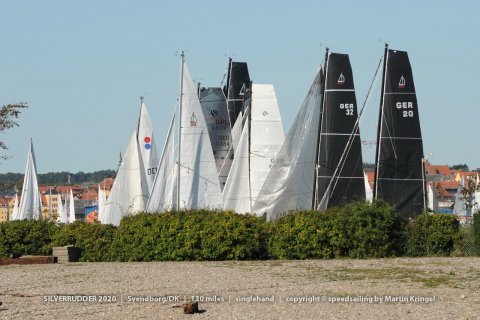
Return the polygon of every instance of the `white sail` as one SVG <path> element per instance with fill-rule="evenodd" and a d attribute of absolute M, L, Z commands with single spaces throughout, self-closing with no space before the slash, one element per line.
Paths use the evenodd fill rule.
<path fill-rule="evenodd" d="M 58 194 L 57 209 L 57 221 L 58 221 L 65 224 L 68 223 L 68 215 L 67 208 L 63 206 L 61 196 L 62 195 Z"/>
<path fill-rule="evenodd" d="M 466 209 L 465 202 L 462 195 L 461 190 L 463 186 L 463 179 L 462 182 L 459 186 L 456 193 L 455 198 L 455 200 L 453 208 L 453 214 L 460 216 L 466 216 Z"/>
<path fill-rule="evenodd" d="M 174 205 L 174 201 L 173 197 L 175 190 L 175 174 L 176 170 L 174 152 L 175 151 L 174 144 L 174 136 L 175 128 L 174 123 L 175 117 L 173 117 L 170 126 L 165 144 L 157 170 L 156 176 L 154 182 L 148 203 L 146 208 L 147 212 L 163 212 L 171 210 Z"/>
<path fill-rule="evenodd" d="M 199 93 L 201 106 L 208 130 L 216 163 L 221 189 L 225 185 L 228 174 L 232 163 L 232 159 L 229 155 L 232 142 L 230 123 L 226 99 L 222 88 L 212 88 L 202 87 Z"/>
<path fill-rule="evenodd" d="M 373 199 L 373 191 L 371 187 L 370 186 L 369 179 L 368 181 L 368 176 L 366 172 L 364 172 L 364 179 L 365 189 L 366 201 L 371 203 Z"/>
<path fill-rule="evenodd" d="M 41 215 L 42 209 L 40 192 L 38 187 L 37 172 L 34 151 L 33 146 L 33 142 L 30 140 L 29 150 L 22 191 L 18 217 L 19 220 L 38 220 L 42 218 Z"/>
<path fill-rule="evenodd" d="M 280 113 L 273 85 L 269 84 L 252 84 L 252 90 L 251 113 L 251 129 L 250 133 L 251 137 L 250 152 L 250 174 L 251 196 L 252 205 L 254 204 L 281 148 L 284 141 L 284 132 Z"/>
<path fill-rule="evenodd" d="M 180 180 L 179 203 L 180 208 L 196 209 L 197 208 L 222 208 L 222 197 L 216 165 L 206 124 L 200 104 L 196 89 L 190 75 L 187 65 L 183 62 L 184 68 L 182 82 L 183 86 L 181 111 L 182 110 L 180 134 L 181 143 L 180 154 Z"/>
<path fill-rule="evenodd" d="M 249 166 L 249 131 L 248 118 L 244 128 L 235 155 L 223 192 L 224 210 L 233 210 L 238 213 L 250 213 L 251 211 L 250 179 Z"/>
<path fill-rule="evenodd" d="M 10 220 L 18 220 L 19 208 L 18 200 L 18 196 L 19 195 L 15 194 L 14 204 Z"/>
<path fill-rule="evenodd" d="M 134 131 L 122 162 L 119 168 L 108 199 L 107 198 L 106 221 L 107 224 L 119 225 L 122 217 L 134 214 L 139 212 L 145 210 L 145 204 L 148 199 L 148 189 L 144 173 L 144 168 L 139 149 L 136 132 Z"/>
<path fill-rule="evenodd" d="M 68 221 L 71 223 L 75 222 L 76 218 L 75 215 L 75 211 L 74 198 L 73 191 L 74 190 L 70 189 L 69 200 L 69 216 Z"/>
<path fill-rule="evenodd" d="M 427 192 L 427 201 L 428 199 L 427 205 L 428 209 L 434 211 L 434 194 L 433 190 L 432 185 L 431 183 L 428 183 Z"/>
<path fill-rule="evenodd" d="M 154 137 L 154 133 L 153 126 L 146 107 L 142 99 L 140 110 L 138 125 L 138 133 L 137 138 L 145 173 L 148 190 L 150 192 L 154 181 L 158 164 L 158 157 L 156 145 L 156 141 Z"/>
<path fill-rule="evenodd" d="M 289 132 L 286 137 L 282 147 L 255 203 L 253 210 L 257 215 L 266 215 L 267 220 L 273 220 L 287 213 L 291 210 L 302 209 L 310 209 L 312 205 L 315 165 L 315 158 L 321 99 L 320 70 L 316 76 L 310 89 L 303 103 Z"/>
<path fill-rule="evenodd" d="M 101 187 L 101 185 L 99 185 L 98 188 L 98 212 L 98 221 L 102 223 L 105 223 L 105 218 L 106 204 L 107 198 L 106 200 L 106 195 L 104 191 Z"/>
<path fill-rule="evenodd" d="M 244 121 L 243 113 L 241 112 L 240 112 L 234 125 L 233 126 L 231 134 L 232 134 L 233 151 L 237 150 L 238 148 L 240 137 L 242 133 Z"/>

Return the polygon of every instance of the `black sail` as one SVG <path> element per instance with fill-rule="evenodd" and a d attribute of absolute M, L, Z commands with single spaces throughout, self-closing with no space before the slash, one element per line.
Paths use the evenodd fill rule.
<path fill-rule="evenodd" d="M 379 133 L 377 147 L 377 163 L 374 192 L 374 197 L 385 200 L 395 206 L 400 215 L 408 218 L 423 212 L 425 196 L 423 166 L 423 147 L 415 88 L 410 64 L 407 52 L 387 49 L 385 55 L 382 102 L 379 120 Z"/>
<path fill-rule="evenodd" d="M 227 105 L 231 128 L 235 123 L 236 119 L 243 108 L 243 103 L 245 91 L 249 88 L 250 84 L 250 80 L 247 63 L 245 62 L 235 62 L 230 59 L 229 64 L 227 82 L 224 88 L 224 93 L 227 99 Z"/>
<path fill-rule="evenodd" d="M 352 70 L 348 54 L 328 53 L 326 60 L 326 69 L 324 94 L 320 130 L 317 171 L 316 202 L 315 207 L 323 210 L 335 206 L 339 206 L 354 201 L 365 199 L 365 190 L 361 149 L 361 141 L 358 126 L 358 118 L 357 107 Z"/>

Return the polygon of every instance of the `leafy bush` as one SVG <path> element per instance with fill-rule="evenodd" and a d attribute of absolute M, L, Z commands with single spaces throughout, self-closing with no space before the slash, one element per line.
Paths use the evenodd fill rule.
<path fill-rule="evenodd" d="M 381 258 L 389 256 L 397 256 L 402 254 L 404 249 L 405 237 L 404 229 L 407 222 L 398 215 L 393 207 L 385 202 L 381 201 L 375 201 L 372 203 L 358 202 L 346 206 L 345 237 L 348 241 L 345 252 L 350 258 Z"/>
<path fill-rule="evenodd" d="M 459 223 L 455 216 L 444 214 L 431 214 L 425 213 L 416 217 L 407 227 L 407 231 L 406 254 L 410 256 L 449 256 L 451 253 L 454 246 L 455 240 L 458 236 L 459 228 Z"/>
<path fill-rule="evenodd" d="M 396 215 L 395 210 L 384 202 L 376 201 L 371 204 L 363 202 L 354 203 L 341 208 L 333 208 L 324 212 L 314 211 L 301 211 L 292 213 L 276 221 L 272 222 L 269 243 L 270 256 L 278 259 L 297 259 L 347 257 L 359 258 L 380 257 L 401 254 L 404 240 L 403 232 L 404 220 Z"/>
<path fill-rule="evenodd" d="M 58 227 L 52 222 L 42 220 L 38 221 L 25 221 L 11 221 L 7 223 L 0 223 L 0 257 L 6 257 L 11 256 L 16 257 L 24 255 L 49 255 L 52 251 L 51 239 Z"/>
<path fill-rule="evenodd" d="M 190 210 L 191 211 L 172 212 L 161 214 L 151 214 L 143 213 L 122 219 L 112 246 L 112 253 L 118 260 L 125 261 L 210 260 L 241 260 L 266 258 L 267 230 L 266 223 L 261 219 L 253 216 L 236 214 L 230 211 L 224 212 L 220 211 Z"/>
<path fill-rule="evenodd" d="M 94 224 L 90 224 L 78 221 L 76 221 L 72 224 L 61 225 L 58 229 L 52 240 L 52 246 L 59 246 L 74 245 L 82 249 L 80 261 L 111 261 L 112 259 L 110 246 L 115 236 L 117 228 L 111 225 Z"/>

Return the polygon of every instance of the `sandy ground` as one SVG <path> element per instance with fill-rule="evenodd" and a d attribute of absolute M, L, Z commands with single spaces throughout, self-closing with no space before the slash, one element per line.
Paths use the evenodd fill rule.
<path fill-rule="evenodd" d="M 250 319 L 478 319 L 480 315 L 480 258 L 399 258 L 375 260 L 319 260 L 297 261 L 223 262 L 163 262 L 141 263 L 81 263 L 38 265 L 13 265 L 0 267 L 0 319 Z M 183 314 L 183 309 L 174 307 L 181 305 L 183 300 L 196 299 L 203 313 L 191 315 Z M 62 299 L 93 300 L 81 302 L 57 302 Z"/>

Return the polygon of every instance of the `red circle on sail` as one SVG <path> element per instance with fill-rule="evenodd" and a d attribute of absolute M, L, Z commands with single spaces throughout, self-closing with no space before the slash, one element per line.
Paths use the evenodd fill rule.
<path fill-rule="evenodd" d="M 147 136 L 147 137 L 144 138 L 145 143 L 150 143 L 151 139 L 151 138 Z"/>

